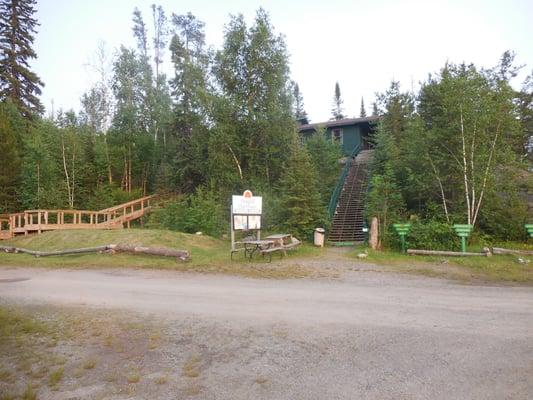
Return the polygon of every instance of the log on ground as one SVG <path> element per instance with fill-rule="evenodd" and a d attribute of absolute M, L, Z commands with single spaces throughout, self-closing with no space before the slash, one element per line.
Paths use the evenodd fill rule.
<path fill-rule="evenodd" d="M 86 253 L 101 252 L 105 251 L 109 249 L 109 245 L 100 246 L 87 248 L 83 248 L 71 249 L 52 251 L 39 251 L 22 248 L 7 246 L 0 246 L 0 250 L 9 253 L 23 253 L 33 255 L 37 257 L 55 256 L 59 255 L 80 254 Z"/>
<path fill-rule="evenodd" d="M 138 246 L 123 244 L 119 244 L 115 245 L 110 245 L 108 248 L 116 252 L 125 252 L 137 254 L 144 254 L 160 256 L 171 257 L 176 257 L 176 259 L 182 261 L 186 261 L 190 259 L 190 255 L 188 251 L 184 250 L 178 250 L 169 248 L 161 247 L 150 247 Z"/>
<path fill-rule="evenodd" d="M 533 251 L 527 250 L 520 250 L 512 249 L 498 248 L 494 247 L 492 250 L 493 254 L 497 254 L 501 255 L 505 254 L 522 255 L 528 255 L 533 256 Z"/>
<path fill-rule="evenodd" d="M 444 251 L 430 250 L 408 249 L 406 254 L 413 255 L 426 255 L 449 256 L 488 256 L 490 253 L 481 252 L 483 253 L 465 252 Z"/>
<path fill-rule="evenodd" d="M 179 261 L 186 261 L 190 259 L 190 255 L 188 251 L 184 250 L 179 250 L 162 247 L 147 247 L 122 244 L 112 244 L 87 248 L 70 249 L 53 251 L 39 251 L 9 246 L 0 246 L 0 250 L 9 253 L 23 253 L 33 255 L 37 257 L 58 256 L 64 255 L 103 252 L 107 251 L 118 252 L 125 252 L 137 254 L 143 254 L 170 257 L 174 257 Z"/>

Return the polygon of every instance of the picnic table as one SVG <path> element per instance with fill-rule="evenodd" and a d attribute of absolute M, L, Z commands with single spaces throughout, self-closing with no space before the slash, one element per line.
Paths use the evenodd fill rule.
<path fill-rule="evenodd" d="M 246 238 L 235 243 L 241 247 L 236 248 L 231 251 L 231 257 L 233 260 L 233 254 L 243 250 L 245 258 L 249 258 L 251 260 L 256 253 L 261 254 L 264 258 L 267 254 L 269 257 L 269 261 L 271 261 L 273 253 L 278 252 L 282 255 L 286 255 L 287 251 L 294 249 L 302 243 L 290 234 L 273 234 L 261 240 L 253 238 Z"/>
<path fill-rule="evenodd" d="M 254 239 L 247 239 L 243 240 L 234 243 L 244 246 L 233 250 L 232 249 L 231 256 L 232 259 L 234 253 L 240 251 L 244 251 L 244 257 L 247 258 L 247 257 L 251 260 L 255 252 L 256 252 L 270 248 L 271 246 L 275 244 L 275 240 L 270 240 L 264 239 L 266 240 Z"/>

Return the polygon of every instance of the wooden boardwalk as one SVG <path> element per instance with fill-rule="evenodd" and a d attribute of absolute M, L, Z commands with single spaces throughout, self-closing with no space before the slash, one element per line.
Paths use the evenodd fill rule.
<path fill-rule="evenodd" d="M 4 214 L 0 214 L 0 240 L 5 239 L 9 239 L 17 235 L 33 233 L 40 233 L 44 231 L 76 229 L 120 229 L 130 226 L 130 222 L 140 218 L 151 210 L 150 202 L 156 195 L 151 195 L 99 211 L 77 210 L 48 210 L 44 209 L 34 210 L 26 210 L 20 213 Z"/>

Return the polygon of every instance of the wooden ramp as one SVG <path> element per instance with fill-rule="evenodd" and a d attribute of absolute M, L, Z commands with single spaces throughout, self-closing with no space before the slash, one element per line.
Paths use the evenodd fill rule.
<path fill-rule="evenodd" d="M 121 229 L 125 227 L 129 227 L 130 222 L 140 218 L 151 211 L 151 201 L 156 195 L 151 195 L 99 211 L 77 210 L 48 210 L 44 209 L 36 210 L 28 210 L 18 213 L 0 215 L 0 240 L 5 239 L 10 239 L 16 235 L 34 233 L 40 233 L 44 231 L 76 229 Z"/>

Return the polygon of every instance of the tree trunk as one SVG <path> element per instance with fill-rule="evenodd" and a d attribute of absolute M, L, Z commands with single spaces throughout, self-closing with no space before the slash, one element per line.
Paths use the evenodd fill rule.
<path fill-rule="evenodd" d="M 171 257 L 175 257 L 179 260 L 186 261 L 190 259 L 190 255 L 188 251 L 184 250 L 177 250 L 169 248 L 161 247 L 146 247 L 123 244 L 119 244 L 117 245 L 108 245 L 109 249 L 118 252 L 126 252 L 138 254 L 144 254 L 160 256 Z"/>

